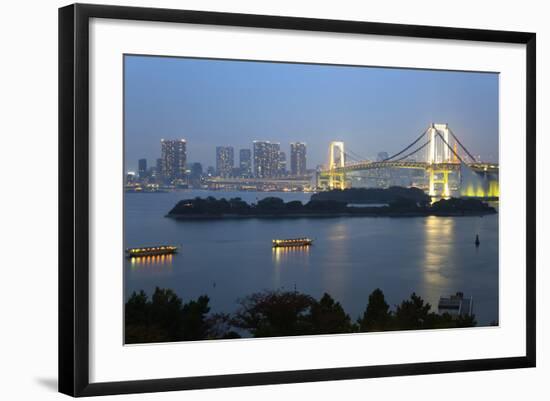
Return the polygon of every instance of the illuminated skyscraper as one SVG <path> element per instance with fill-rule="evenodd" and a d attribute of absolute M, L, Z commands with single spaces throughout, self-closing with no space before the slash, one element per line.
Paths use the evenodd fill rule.
<path fill-rule="evenodd" d="M 278 170 L 278 175 L 282 176 L 286 175 L 287 166 L 286 153 L 282 151 L 279 151 L 279 156 L 278 154 L 279 159 Z"/>
<path fill-rule="evenodd" d="M 186 139 L 170 140 L 161 139 L 161 149 L 162 175 L 165 180 L 172 180 L 185 177 L 186 153 Z"/>
<path fill-rule="evenodd" d="M 279 176 L 279 162 L 280 144 L 267 141 L 254 141 L 253 144 L 254 170 L 254 176 L 261 178 L 269 178 Z"/>
<path fill-rule="evenodd" d="M 227 177 L 231 176 L 234 164 L 234 151 L 233 147 L 227 146 L 217 146 L 216 149 L 216 166 L 217 174 L 222 177 Z"/>
<path fill-rule="evenodd" d="M 138 170 L 139 178 L 142 179 L 146 178 L 147 174 L 147 160 L 145 159 L 139 159 L 138 162 Z"/>
<path fill-rule="evenodd" d="M 307 165 L 306 158 L 306 143 L 295 142 L 290 144 L 291 152 L 291 158 L 290 162 L 291 166 L 291 175 L 296 176 L 305 176 L 307 168 L 306 163 Z"/>
<path fill-rule="evenodd" d="M 162 173 L 163 169 L 162 164 L 163 166 L 162 159 L 163 158 L 159 158 L 157 159 L 156 160 L 156 164 L 154 172 L 154 176 L 156 180 L 156 181 L 160 181 L 162 178 Z"/>
<path fill-rule="evenodd" d="M 239 154 L 239 162 L 240 174 L 247 177 L 252 175 L 252 163 L 251 150 L 249 149 L 240 149 Z"/>

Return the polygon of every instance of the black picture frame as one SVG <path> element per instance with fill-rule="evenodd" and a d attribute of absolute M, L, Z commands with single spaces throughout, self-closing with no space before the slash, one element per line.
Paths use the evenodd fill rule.
<path fill-rule="evenodd" d="M 535 157 L 536 105 L 536 34 L 532 33 L 410 25 L 212 12 L 79 4 L 59 8 L 59 341 L 59 391 L 72 396 L 85 396 L 242 386 L 410 375 L 534 367 L 536 363 L 535 223 L 536 203 Z M 526 356 L 517 357 L 340 368 L 174 378 L 96 383 L 89 382 L 89 247 L 89 161 L 88 102 L 89 20 L 99 18 L 280 29 L 476 41 L 526 44 L 526 134 L 527 153 L 526 276 Z"/>

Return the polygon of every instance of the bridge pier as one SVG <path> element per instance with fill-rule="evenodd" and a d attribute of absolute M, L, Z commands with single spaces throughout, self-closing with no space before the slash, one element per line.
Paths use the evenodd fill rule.
<path fill-rule="evenodd" d="M 332 191 L 332 189 L 337 189 L 344 190 L 346 187 L 346 176 L 344 172 L 337 172 L 333 170 L 329 173 L 329 187 Z"/>
<path fill-rule="evenodd" d="M 329 161 L 328 184 L 329 189 L 338 189 L 342 190 L 346 188 L 346 179 L 345 172 L 342 170 L 345 166 L 345 159 L 344 142 L 340 141 L 332 141 L 329 146 Z"/>
<path fill-rule="evenodd" d="M 443 186 L 441 196 L 444 197 L 450 197 L 449 178 L 449 174 L 452 170 L 437 170 L 432 167 L 428 169 L 429 175 L 429 196 L 437 196 L 436 187 L 435 189 L 436 184 L 442 184 Z M 442 178 L 437 179 L 437 174 L 442 174 Z"/>

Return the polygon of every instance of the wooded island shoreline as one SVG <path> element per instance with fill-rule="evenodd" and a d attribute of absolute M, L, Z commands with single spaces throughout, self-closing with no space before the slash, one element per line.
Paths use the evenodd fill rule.
<path fill-rule="evenodd" d="M 481 201 L 476 199 L 453 198 L 440 200 L 431 204 L 427 201 L 418 201 L 414 199 L 400 198 L 391 202 L 386 206 L 368 207 L 370 206 L 360 207 L 348 206 L 347 202 L 328 200 L 312 200 L 305 204 L 299 201 L 284 202 L 281 198 L 269 197 L 261 200 L 256 203 L 249 204 L 239 198 L 225 199 L 217 199 L 212 197 L 181 200 L 164 216 L 178 220 L 192 220 L 196 221 L 205 220 L 260 218 L 264 219 L 297 218 L 326 218 L 349 217 L 425 217 L 430 216 L 445 217 L 478 216 L 497 213 L 496 209 Z"/>

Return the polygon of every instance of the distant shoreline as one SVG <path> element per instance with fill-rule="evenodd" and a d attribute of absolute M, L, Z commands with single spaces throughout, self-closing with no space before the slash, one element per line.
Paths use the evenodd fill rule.
<path fill-rule="evenodd" d="M 496 210 L 490 211 L 458 211 L 454 212 L 430 211 L 409 211 L 407 212 L 385 211 L 378 210 L 373 212 L 369 211 L 336 213 L 298 213 L 276 214 L 273 213 L 251 214 L 167 214 L 163 217 L 171 218 L 177 220 L 188 220 L 192 221 L 209 220 L 256 219 L 290 219 L 313 218 L 329 218 L 352 217 L 373 217 L 371 218 L 386 217 L 398 218 L 401 217 L 427 217 L 431 216 L 440 217 L 481 217 L 488 215 L 496 214 Z M 382 209 L 378 207 L 375 209 Z"/>
<path fill-rule="evenodd" d="M 446 217 L 479 216 L 496 213 L 496 209 L 478 200 L 453 198 L 440 200 L 431 204 L 425 199 L 418 201 L 414 199 L 398 198 L 387 206 L 375 207 L 349 207 L 347 203 L 331 200 L 312 200 L 305 204 L 300 201 L 284 202 L 281 198 L 271 197 L 260 200 L 256 203 L 249 204 L 239 198 L 225 199 L 216 199 L 212 197 L 205 198 L 185 199 L 180 201 L 164 216 L 172 219 L 197 221 L 208 220 L 235 219 L 286 219 L 309 218 L 362 217 L 422 217 L 433 216 Z"/>

